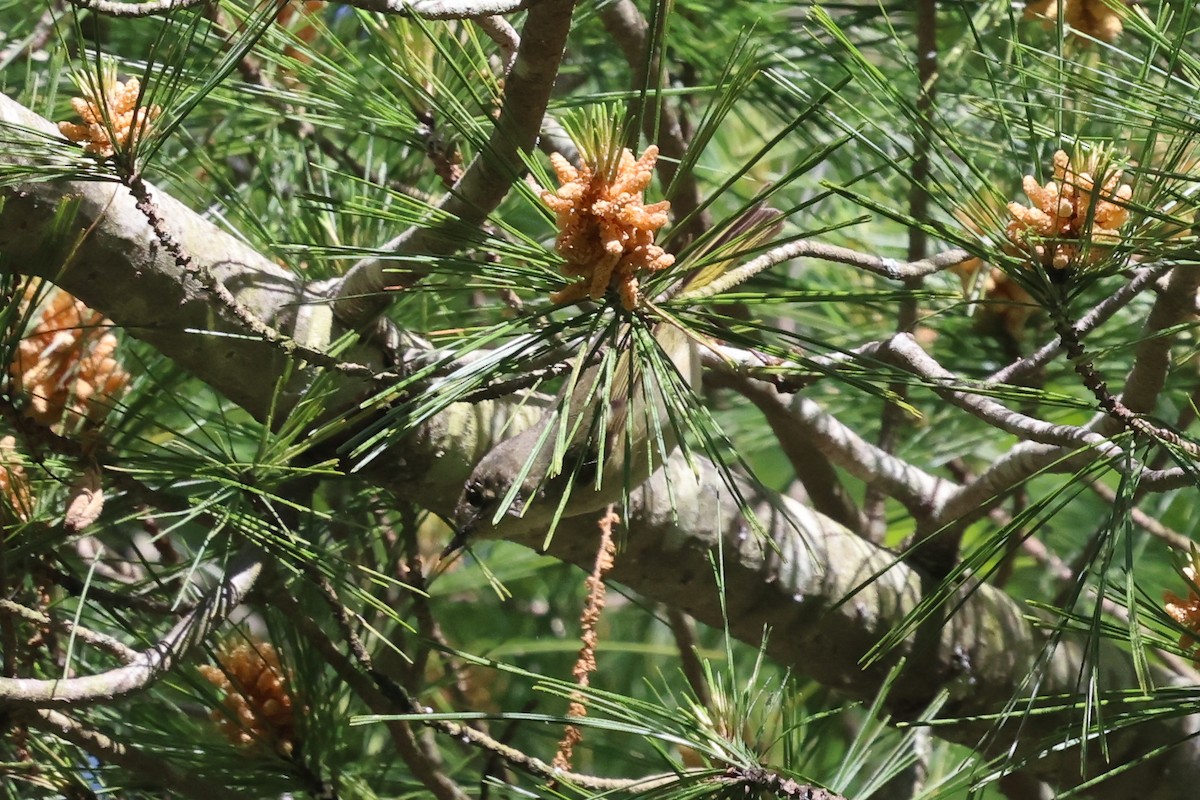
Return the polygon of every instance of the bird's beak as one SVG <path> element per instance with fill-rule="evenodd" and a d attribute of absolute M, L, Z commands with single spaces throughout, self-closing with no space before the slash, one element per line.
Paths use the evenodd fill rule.
<path fill-rule="evenodd" d="M 470 535 L 475 527 L 476 519 L 473 518 L 463 523 L 454 525 L 455 532 L 452 538 L 445 548 L 440 553 L 439 559 L 444 560 L 466 546 Z"/>

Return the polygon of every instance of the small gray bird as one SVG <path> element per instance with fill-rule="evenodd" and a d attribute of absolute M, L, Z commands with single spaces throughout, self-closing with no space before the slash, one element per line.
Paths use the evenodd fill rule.
<path fill-rule="evenodd" d="M 649 359 L 646 327 L 635 328 L 636 321 L 619 325 L 612 350 L 617 356 L 588 365 L 595 348 L 585 347 L 579 356 L 577 381 L 568 381 L 558 402 L 531 428 L 497 445 L 476 465 L 457 503 L 453 521 L 456 533 L 442 554 L 444 558 L 465 545 L 471 537 L 510 537 L 552 527 L 556 520 L 596 511 L 620 499 L 625 490 L 640 485 L 670 454 L 678 442 L 666 401 L 684 385 L 695 387 L 700 381 L 700 361 L 696 341 L 665 313 L 649 330 L 662 359 Z M 782 213 L 760 202 L 696 247 L 692 257 L 699 265 L 663 296 L 683 300 L 726 274 L 742 257 L 779 233 L 783 224 Z M 661 386 L 663 372 L 646 367 L 653 361 L 671 363 L 678 379 Z"/>
<path fill-rule="evenodd" d="M 664 394 L 678 389 L 678 385 L 659 385 L 664 375 L 646 367 L 646 357 L 638 353 L 632 324 L 622 324 L 617 330 L 614 355 L 589 366 L 563 388 L 571 393 L 568 401 L 561 398 L 534 426 L 498 444 L 478 463 L 466 483 L 454 511 L 455 535 L 441 556 L 446 557 L 475 537 L 507 537 L 550 527 L 557 517 L 570 517 L 598 510 L 620 499 L 626 487 L 637 487 L 674 449 L 676 441 Z M 693 340 L 676 325 L 662 320 L 652 327 L 653 340 L 685 384 L 694 387 L 700 376 L 699 354 Z M 585 347 L 578 358 L 587 360 L 593 349 Z"/>

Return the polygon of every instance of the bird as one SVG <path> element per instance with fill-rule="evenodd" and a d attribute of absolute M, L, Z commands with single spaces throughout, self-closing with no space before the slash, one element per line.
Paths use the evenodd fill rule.
<path fill-rule="evenodd" d="M 682 390 L 700 384 L 699 334 L 689 331 L 655 302 L 646 303 L 653 316 L 635 312 L 617 324 L 607 357 L 598 357 L 600 342 L 581 348 L 575 367 L 557 399 L 533 426 L 495 446 L 478 462 L 464 486 L 451 517 L 454 535 L 442 553 L 443 560 L 467 545 L 472 538 L 510 538 L 553 527 L 557 520 L 596 511 L 620 499 L 626 490 L 640 485 L 674 450 L 678 436 L 668 402 Z M 759 201 L 694 249 L 695 269 L 680 269 L 683 278 L 657 300 L 682 300 L 722 276 L 745 254 L 777 235 L 784 225 L 781 212 Z M 660 358 L 655 359 L 646 347 L 648 331 Z M 670 363 L 675 379 L 660 367 Z"/>
<path fill-rule="evenodd" d="M 660 366 L 670 363 L 679 381 L 690 388 L 698 383 L 701 364 L 695 340 L 673 320 L 661 319 L 648 324 L 641 318 L 617 324 L 612 349 L 607 357 L 595 345 L 581 348 L 572 380 L 568 378 L 559 397 L 533 426 L 498 444 L 480 460 L 465 483 L 452 515 L 454 536 L 441 554 L 444 559 L 477 538 L 511 537 L 551 527 L 557 517 L 567 518 L 594 511 L 619 500 L 625 490 L 639 485 L 674 449 L 677 439 L 667 405 L 669 393 L 681 388 L 666 372 L 651 365 L 643 346 L 647 329 L 661 357 Z"/>

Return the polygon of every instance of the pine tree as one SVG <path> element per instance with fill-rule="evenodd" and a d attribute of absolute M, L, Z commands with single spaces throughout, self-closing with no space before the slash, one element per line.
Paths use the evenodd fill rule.
<path fill-rule="evenodd" d="M 538 797 L 737 798 L 1190 797 L 1200 772 L 1195 733 L 1200 602 L 1195 545 L 1197 244 L 1199 21 L 1190 3 L 1111 0 L 900 4 L 678 0 L 46 0 L 0 0 L 0 796 L 9 797 Z"/>

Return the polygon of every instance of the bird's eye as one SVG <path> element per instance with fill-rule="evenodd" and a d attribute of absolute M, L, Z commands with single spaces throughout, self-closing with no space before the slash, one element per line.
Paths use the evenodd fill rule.
<path fill-rule="evenodd" d="M 474 506 L 484 506 L 486 499 L 486 494 L 481 483 L 472 480 L 465 488 L 465 498 L 468 503 Z"/>

